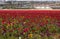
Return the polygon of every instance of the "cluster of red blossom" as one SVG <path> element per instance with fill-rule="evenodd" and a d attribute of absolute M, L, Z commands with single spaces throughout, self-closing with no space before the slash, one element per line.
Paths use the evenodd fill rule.
<path fill-rule="evenodd" d="M 60 15 L 58 16 L 57 15 L 54 16 L 54 15 L 44 15 L 44 14 L 40 14 L 39 12 L 38 14 L 35 13 L 35 14 L 33 14 L 31 13 L 31 14 L 23 14 L 23 13 L 20 13 L 20 14 L 19 13 L 16 13 L 14 14 L 14 13 L 4 13 L 4 14 L 0 13 L 0 38 L 2 35 L 4 38 L 8 39 L 8 37 L 14 36 L 13 37 L 21 37 L 22 39 L 35 39 L 36 38 L 36 39 L 43 39 L 44 38 L 44 39 L 49 39 L 49 38 L 54 39 L 55 37 L 54 36 L 56 36 L 57 39 L 60 38 L 60 22 L 59 22 L 60 20 L 59 19 L 60 17 L 59 17 Z M 57 37 L 57 36 L 59 36 Z M 11 38 L 12 39 L 12 38 Z M 15 38 L 14 38 L 15 39 Z M 16 38 L 17 39 L 17 38 Z"/>

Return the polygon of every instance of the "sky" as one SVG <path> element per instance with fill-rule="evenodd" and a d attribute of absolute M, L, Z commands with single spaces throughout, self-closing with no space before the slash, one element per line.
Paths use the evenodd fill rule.
<path fill-rule="evenodd" d="M 12 0 L 15 1 L 60 1 L 60 0 Z M 12 1 L 10 0 L 5 0 L 7 1 Z M 0 1 L 4 1 L 4 0 L 0 0 Z"/>

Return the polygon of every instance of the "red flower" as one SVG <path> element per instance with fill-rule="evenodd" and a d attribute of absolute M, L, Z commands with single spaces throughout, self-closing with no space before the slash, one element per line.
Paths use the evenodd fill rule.
<path fill-rule="evenodd" d="M 13 32 L 13 30 L 8 31 L 11 32 Z"/>
<path fill-rule="evenodd" d="M 2 24 L 5 24 L 6 23 L 5 20 L 2 20 Z"/>
<path fill-rule="evenodd" d="M 48 24 L 48 20 L 44 20 L 44 24 Z"/>
<path fill-rule="evenodd" d="M 13 30 L 16 30 L 18 28 L 13 28 Z"/>
<path fill-rule="evenodd" d="M 49 16 L 45 16 L 45 18 L 49 18 Z"/>
<path fill-rule="evenodd" d="M 6 32 L 7 31 L 3 26 L 2 30 Z"/>
<path fill-rule="evenodd" d="M 44 22 L 42 22 L 41 21 L 40 26 L 44 26 Z"/>
<path fill-rule="evenodd" d="M 16 29 L 19 31 L 22 29 L 20 28 Z"/>
<path fill-rule="evenodd" d="M 29 31 L 29 28 L 26 28 L 22 31 L 27 32 Z"/>

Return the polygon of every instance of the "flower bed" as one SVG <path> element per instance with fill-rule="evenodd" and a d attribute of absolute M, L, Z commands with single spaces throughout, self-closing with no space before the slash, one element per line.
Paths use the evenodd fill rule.
<path fill-rule="evenodd" d="M 0 39 L 19 39 L 20 36 L 21 38 L 22 39 L 60 39 L 60 11 L 56 10 L 0 10 Z"/>

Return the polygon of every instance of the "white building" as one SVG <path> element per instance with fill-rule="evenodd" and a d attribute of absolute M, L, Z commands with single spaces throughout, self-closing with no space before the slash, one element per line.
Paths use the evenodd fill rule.
<path fill-rule="evenodd" d="M 5 0 L 8 1 L 60 1 L 60 0 Z"/>
<path fill-rule="evenodd" d="M 0 2 L 9 1 L 60 1 L 60 0 L 0 0 Z"/>
<path fill-rule="evenodd" d="M 0 0 L 0 2 L 3 2 L 7 0 L 5 0 Z"/>

